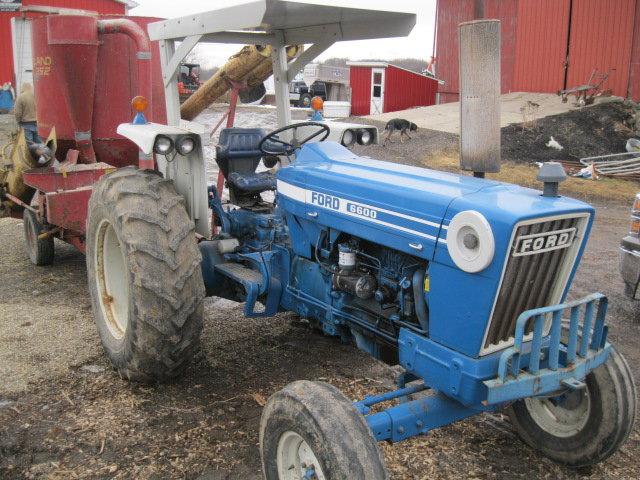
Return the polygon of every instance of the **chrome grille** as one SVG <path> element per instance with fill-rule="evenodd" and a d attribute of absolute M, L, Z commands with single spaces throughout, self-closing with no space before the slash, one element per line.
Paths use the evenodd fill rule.
<path fill-rule="evenodd" d="M 494 346 L 512 342 L 518 316 L 524 311 L 557 303 L 560 299 L 561 291 L 566 284 L 571 268 L 562 268 L 573 266 L 587 217 L 579 216 L 577 217 L 551 219 L 543 222 L 526 224 L 518 226 L 514 234 L 501 284 L 483 346 L 485 352 Z M 516 249 L 520 238 L 536 238 L 543 234 L 559 231 L 571 231 L 574 236 L 570 247 L 522 255 Z"/>

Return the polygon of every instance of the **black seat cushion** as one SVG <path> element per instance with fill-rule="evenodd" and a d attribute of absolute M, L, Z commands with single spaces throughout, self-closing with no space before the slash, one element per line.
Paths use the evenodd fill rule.
<path fill-rule="evenodd" d="M 264 172 L 249 174 L 240 174 L 236 172 L 229 173 L 228 181 L 232 186 L 246 193 L 258 193 L 269 190 L 276 190 L 276 176 L 270 172 Z"/>

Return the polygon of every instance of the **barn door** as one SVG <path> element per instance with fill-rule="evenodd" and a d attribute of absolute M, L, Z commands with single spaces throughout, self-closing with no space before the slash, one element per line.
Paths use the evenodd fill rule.
<path fill-rule="evenodd" d="M 613 1 L 591 0 L 572 0 L 568 63 L 566 88 L 587 84 L 594 69 L 600 74 L 610 72 L 608 79 L 602 85 L 602 89 L 611 89 L 614 95 L 626 96 L 628 85 L 636 0 L 617 0 Z"/>
<path fill-rule="evenodd" d="M 602 89 L 611 89 L 615 95 L 627 96 L 636 0 L 519 0 L 518 8 L 515 63 L 513 91 L 550 92 L 587 84 L 594 69 L 599 73 L 610 73 L 608 80 L 602 85 Z"/>
<path fill-rule="evenodd" d="M 371 71 L 372 78 L 371 85 L 371 100 L 370 113 L 371 115 L 383 113 L 384 97 L 384 82 L 385 72 L 384 68 L 372 68 Z"/>
<path fill-rule="evenodd" d="M 22 83 L 27 82 L 33 84 L 33 66 L 31 36 L 31 21 L 23 18 L 15 17 L 11 19 L 13 56 L 16 86 L 15 84 L 16 93 L 19 93 Z"/>
<path fill-rule="evenodd" d="M 536 92 L 556 92 L 564 87 L 567 50 L 567 45 L 569 34 L 570 0 L 519 0 L 518 9 L 513 91 Z"/>

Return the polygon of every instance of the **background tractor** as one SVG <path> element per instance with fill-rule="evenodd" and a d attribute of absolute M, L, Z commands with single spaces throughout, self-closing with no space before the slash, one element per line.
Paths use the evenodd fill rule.
<path fill-rule="evenodd" d="M 178 89 L 181 103 L 191 96 L 200 86 L 201 84 L 199 76 L 200 66 L 199 64 L 182 62 L 180 66 L 180 80 L 178 83 Z"/>
<path fill-rule="evenodd" d="M 23 171 L 24 184 L 36 190 L 32 200 L 15 202 L 31 220 L 25 222 L 28 250 L 38 250 L 51 236 L 67 240 L 84 250 L 94 316 L 105 352 L 122 377 L 153 383 L 179 376 L 197 350 L 203 321 L 203 298 L 210 295 L 243 302 L 245 317 L 268 317 L 287 310 L 303 316 L 322 331 L 402 369 L 397 389 L 353 402 L 327 383 L 298 380 L 271 396 L 264 409 L 260 425 L 260 447 L 264 473 L 267 479 L 387 479 L 377 441 L 398 442 L 483 412 L 506 411 L 522 440 L 556 461 L 576 467 L 598 463 L 616 452 L 629 436 L 636 413 L 635 387 L 626 361 L 607 340 L 607 298 L 598 293 L 570 302 L 566 297 L 593 224 L 594 208 L 558 194 L 565 173 L 558 164 L 545 164 L 539 172 L 542 192 L 484 179 L 484 174 L 500 169 L 499 90 L 499 21 L 476 21 L 460 26 L 461 116 L 461 167 L 475 175 L 450 174 L 357 156 L 338 141 L 350 126 L 327 121 L 291 123 L 288 85 L 298 71 L 335 42 L 409 35 L 417 16 L 400 1 L 391 9 L 356 8 L 348 1 L 241 0 L 202 14 L 147 24 L 153 50 L 141 28 L 129 20 L 63 16 L 47 17 L 34 32 L 34 50 L 54 56 L 51 78 L 36 79 L 37 89 L 56 81 L 65 103 L 38 102 L 40 126 L 45 127 L 48 107 L 69 116 L 58 137 L 58 153 L 71 143 L 61 164 Z M 198 42 L 253 44 L 223 72 L 250 72 L 247 58 L 268 58 L 274 75 L 279 129 L 269 132 L 261 128 L 226 128 L 221 132 L 215 158 L 228 188 L 228 201 L 219 186 L 205 185 L 203 145 L 192 124 L 182 121 L 178 90 L 180 63 Z M 102 106 L 96 74 L 110 58 L 97 53 L 112 41 L 133 42 L 137 67 L 132 73 L 134 119 L 116 126 L 121 137 L 107 146 L 86 106 Z M 209 93 L 204 86 L 182 106 L 194 114 Z M 294 56 L 286 46 L 311 44 Z M 92 68 L 74 69 L 77 59 Z"/>

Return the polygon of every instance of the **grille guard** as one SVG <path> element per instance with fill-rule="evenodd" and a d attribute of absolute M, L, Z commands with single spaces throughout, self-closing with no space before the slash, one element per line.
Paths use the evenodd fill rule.
<path fill-rule="evenodd" d="M 488 406 L 528 397 L 547 394 L 567 388 L 575 389 L 584 387 L 583 380 L 590 371 L 596 368 L 607 360 L 611 347 L 607 342 L 607 328 L 605 320 L 608 303 L 607 297 L 599 293 L 595 293 L 579 300 L 525 311 L 517 319 L 514 345 L 503 352 L 500 357 L 497 377 L 483 382 L 487 388 L 487 398 L 483 403 Z M 533 319 L 533 337 L 529 342 L 524 342 L 527 325 Z M 549 337 L 543 338 L 547 316 L 552 318 Z M 566 310 L 570 310 L 570 317 L 568 325 L 563 325 L 562 313 Z M 562 343 L 563 331 L 568 333 L 566 345 Z M 528 355 L 528 365 L 522 366 L 522 359 Z M 584 315 L 580 318 L 580 309 L 584 304 Z"/>

